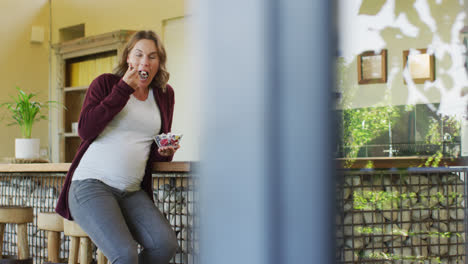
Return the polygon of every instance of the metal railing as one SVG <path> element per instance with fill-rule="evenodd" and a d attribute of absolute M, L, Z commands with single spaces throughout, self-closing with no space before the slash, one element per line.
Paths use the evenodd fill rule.
<path fill-rule="evenodd" d="M 466 218 L 467 188 L 467 168 L 430 168 L 428 169 L 382 170 L 339 170 L 340 181 L 337 185 L 337 263 L 466 263 L 467 246 L 465 239 L 467 224 Z"/>

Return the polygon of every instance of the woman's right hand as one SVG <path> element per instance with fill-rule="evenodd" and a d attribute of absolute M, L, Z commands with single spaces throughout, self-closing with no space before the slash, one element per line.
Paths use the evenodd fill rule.
<path fill-rule="evenodd" d="M 128 67 L 128 68 L 126 72 L 122 78 L 122 80 L 134 89 L 136 90 L 138 87 L 138 72 L 136 68 L 131 64 L 129 62 Z"/>

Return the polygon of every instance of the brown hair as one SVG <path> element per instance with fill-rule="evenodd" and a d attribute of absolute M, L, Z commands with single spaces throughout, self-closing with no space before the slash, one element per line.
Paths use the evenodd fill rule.
<path fill-rule="evenodd" d="M 157 73 L 153 79 L 150 85 L 157 88 L 161 88 L 164 93 L 166 90 L 166 85 L 169 79 L 170 74 L 166 71 L 166 62 L 167 58 L 165 49 L 158 35 L 152 31 L 149 30 L 145 31 L 139 31 L 133 34 L 127 43 L 122 53 L 118 66 L 114 70 L 114 74 L 122 78 L 126 72 L 128 68 L 127 58 L 130 52 L 138 41 L 144 39 L 152 40 L 155 44 L 157 50 L 157 54 L 159 59 L 159 68 Z"/>

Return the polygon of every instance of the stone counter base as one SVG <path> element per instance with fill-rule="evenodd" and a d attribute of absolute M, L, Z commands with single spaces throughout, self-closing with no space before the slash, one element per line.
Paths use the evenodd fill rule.
<path fill-rule="evenodd" d="M 28 238 L 30 246 L 30 254 L 35 264 L 44 263 L 47 259 L 47 236 L 46 231 L 37 229 L 37 216 L 39 212 L 53 212 L 65 177 L 65 172 L 0 172 L 0 206 L 32 206 L 34 211 L 34 222 L 28 225 Z M 195 231 L 198 225 L 196 215 L 196 205 L 195 178 L 189 173 L 184 172 L 168 173 L 159 172 L 153 174 L 154 190 L 153 194 L 156 205 L 166 217 L 177 234 L 180 249 L 170 263 L 197 263 L 198 247 L 198 238 Z M 6 224 L 3 248 L 4 255 L 15 255 L 17 247 L 15 225 Z M 60 258 L 67 259 L 68 255 L 69 239 L 61 233 L 61 241 Z M 94 255 L 97 248 L 94 247 Z"/>
<path fill-rule="evenodd" d="M 465 169 L 438 169 L 426 170 L 411 170 L 340 171 L 342 180 L 338 186 L 337 240 L 338 244 L 337 259 L 340 263 L 465 263 L 465 208 L 467 198 L 465 188 L 467 174 Z"/>

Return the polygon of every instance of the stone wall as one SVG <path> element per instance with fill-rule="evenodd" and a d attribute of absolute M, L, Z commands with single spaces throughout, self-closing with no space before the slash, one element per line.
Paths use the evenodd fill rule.
<path fill-rule="evenodd" d="M 30 174 L 24 173 L 0 173 L 0 206 L 32 206 L 34 213 L 34 222 L 28 225 L 28 236 L 30 248 L 30 254 L 35 263 L 41 263 L 47 259 L 47 237 L 46 232 L 37 228 L 37 213 L 42 212 L 53 212 L 61 189 L 64 176 L 63 174 L 41 173 Z M 153 194 L 156 205 L 166 217 L 176 232 L 180 248 L 170 263 L 197 263 L 198 242 L 194 230 L 197 225 L 195 216 L 196 202 L 196 195 L 193 184 L 193 179 L 190 175 L 182 174 L 166 173 L 168 174 L 153 174 L 155 188 Z M 17 247 L 15 225 L 6 224 L 3 247 L 4 255 L 16 255 Z M 68 258 L 69 239 L 64 237 L 62 232 L 62 240 L 60 258 Z"/>
<path fill-rule="evenodd" d="M 465 263 L 465 213 L 466 195 L 465 191 L 466 173 L 462 170 L 448 170 L 402 171 L 365 171 L 361 172 L 349 171 L 343 172 L 342 178 L 343 182 L 339 186 L 338 196 L 339 212 L 337 219 L 337 234 L 338 250 L 337 255 L 339 263 Z"/>

